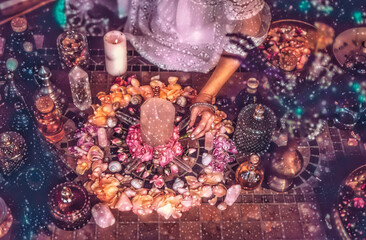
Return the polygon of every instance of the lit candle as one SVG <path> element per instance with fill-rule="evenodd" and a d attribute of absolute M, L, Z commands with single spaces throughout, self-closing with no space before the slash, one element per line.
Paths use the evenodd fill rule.
<path fill-rule="evenodd" d="M 118 31 L 111 31 L 106 33 L 104 37 L 105 62 L 107 72 L 113 76 L 121 76 L 126 72 L 127 68 L 127 51 L 126 36 L 122 32 Z"/>

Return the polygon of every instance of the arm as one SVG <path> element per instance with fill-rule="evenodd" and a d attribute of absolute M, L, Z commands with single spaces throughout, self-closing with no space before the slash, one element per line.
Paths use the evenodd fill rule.
<path fill-rule="evenodd" d="M 222 87 L 226 83 L 241 64 L 239 60 L 235 58 L 230 58 L 230 53 L 223 52 L 221 57 L 216 68 L 207 82 L 195 100 L 195 102 L 203 102 L 212 103 L 214 98 Z M 215 118 L 214 114 L 211 109 L 205 106 L 197 106 L 192 109 L 190 122 L 189 127 L 193 127 L 195 123 L 198 116 L 201 116 L 201 120 L 198 125 L 192 133 L 191 138 L 196 139 L 202 137 L 206 132 L 210 130 L 213 122 Z M 243 20 L 239 30 L 244 34 L 252 36 L 256 36 L 260 30 L 261 24 L 261 18 L 259 13 L 257 15 L 249 19 Z"/>

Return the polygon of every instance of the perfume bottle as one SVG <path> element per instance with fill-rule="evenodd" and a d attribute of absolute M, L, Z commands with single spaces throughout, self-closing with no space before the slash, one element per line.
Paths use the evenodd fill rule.
<path fill-rule="evenodd" d="M 48 96 L 41 96 L 36 102 L 36 110 L 37 108 L 36 116 L 38 123 L 38 128 L 40 131 L 50 143 L 56 143 L 60 141 L 65 135 L 63 124 L 61 120 L 61 115 L 57 108 L 56 108 L 54 103 L 52 99 Z"/>
<path fill-rule="evenodd" d="M 260 104 L 250 104 L 242 109 L 238 117 L 237 125 L 234 134 L 234 140 L 238 151 L 245 155 L 250 155 L 255 154 L 259 155 L 262 154 L 268 150 L 271 142 L 272 135 L 275 129 L 277 120 L 275 115 L 273 111 L 268 107 L 264 105 Z"/>
<path fill-rule="evenodd" d="M 264 177 L 264 172 L 262 168 L 260 166 L 260 159 L 258 155 L 252 155 L 248 160 L 242 163 L 239 167 L 236 172 L 236 180 L 241 186 L 244 190 L 252 190 L 258 187 L 262 184 Z"/>
<path fill-rule="evenodd" d="M 304 164 L 304 160 L 301 154 L 297 149 L 299 144 L 296 139 L 290 139 L 286 146 L 279 147 L 272 155 L 272 158 L 270 162 L 268 174 L 266 178 L 266 182 L 270 189 L 279 192 L 284 192 L 288 190 L 293 187 L 293 181 L 301 172 L 303 168 Z"/>
<path fill-rule="evenodd" d="M 10 36 L 10 49 L 9 47 L 10 54 L 13 54 L 18 57 L 23 56 L 25 52 L 24 49 L 23 44 L 26 42 L 32 43 L 34 46 L 34 41 L 32 32 L 29 30 L 28 25 L 26 18 L 22 17 L 17 17 L 11 20 L 11 27 L 13 31 Z"/>
<path fill-rule="evenodd" d="M 34 76 L 38 71 L 38 70 L 43 63 L 44 65 L 44 60 L 40 57 L 36 51 L 34 51 L 34 45 L 30 42 L 27 41 L 23 43 L 23 53 L 22 60 L 23 60 L 20 64 L 19 69 L 18 67 L 18 72 L 22 79 L 26 80 L 26 81 L 34 83 Z"/>
<path fill-rule="evenodd" d="M 71 182 L 65 182 L 54 187 L 50 192 L 48 196 L 48 205 L 51 215 L 56 226 L 64 230 L 72 231 L 81 228 L 87 224 L 91 216 L 91 211 L 90 198 L 85 188 L 75 183 Z"/>
<path fill-rule="evenodd" d="M 71 90 L 74 105 L 78 108 L 83 111 L 87 109 L 91 106 L 92 101 L 91 97 L 91 93 L 88 74 L 80 67 L 78 66 L 74 66 L 69 73 L 69 79 Z"/>
<path fill-rule="evenodd" d="M 40 88 L 36 93 L 35 96 L 35 100 L 43 96 L 48 96 L 53 100 L 55 104 L 57 109 L 63 114 L 66 110 L 67 106 L 66 101 L 66 96 L 64 92 L 59 88 L 54 85 L 51 81 L 52 74 L 49 68 L 45 67 L 46 66 L 41 66 L 40 70 L 38 72 L 34 77 L 37 83 L 39 84 Z"/>
<path fill-rule="evenodd" d="M 259 81 L 255 78 L 250 78 L 247 80 L 246 87 L 246 88 L 239 93 L 235 100 L 235 102 L 237 106 L 238 109 L 241 109 L 249 104 L 257 104 L 261 102 L 261 97 L 259 93 L 258 94 Z"/>
<path fill-rule="evenodd" d="M 3 89 L 3 94 L 4 100 L 8 102 L 8 103 L 12 103 L 23 102 L 22 100 L 22 96 L 17 87 L 14 80 L 14 73 L 10 72 L 8 72 L 5 77 L 7 81 L 4 88 Z"/>
<path fill-rule="evenodd" d="M 9 132 L 5 132 L 0 135 L 0 173 L 6 176 L 10 175 L 14 171 L 18 169 L 24 162 L 24 157 L 26 156 L 27 150 L 26 143 L 23 137 L 19 134 L 15 132 Z"/>

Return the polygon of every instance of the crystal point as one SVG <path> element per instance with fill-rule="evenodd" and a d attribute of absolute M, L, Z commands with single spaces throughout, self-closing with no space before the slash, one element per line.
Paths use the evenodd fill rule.
<path fill-rule="evenodd" d="M 106 228 L 113 225 L 115 222 L 115 218 L 112 213 L 110 209 L 107 205 L 99 203 L 100 204 L 96 204 L 92 209 L 92 214 L 97 225 L 102 228 Z"/>
<path fill-rule="evenodd" d="M 81 67 L 77 66 L 74 66 L 69 73 L 69 79 L 73 100 L 73 101 L 76 107 L 83 111 L 84 110 L 88 109 L 91 105 L 92 100 L 91 99 L 91 94 L 88 74 Z"/>
<path fill-rule="evenodd" d="M 235 202 L 239 196 L 241 191 L 241 186 L 237 184 L 232 186 L 227 190 L 227 194 L 224 201 L 228 206 L 232 206 Z"/>

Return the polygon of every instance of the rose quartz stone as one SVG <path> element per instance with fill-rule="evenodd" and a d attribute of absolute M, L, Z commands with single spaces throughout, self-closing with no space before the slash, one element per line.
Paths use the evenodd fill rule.
<path fill-rule="evenodd" d="M 172 135 L 174 126 L 175 114 L 175 109 L 172 103 L 166 100 L 154 97 L 146 101 L 141 107 L 140 119 L 141 135 L 142 139 L 144 143 L 154 147 L 162 145 L 167 144 Z"/>
<path fill-rule="evenodd" d="M 115 222 L 115 218 L 112 213 L 110 209 L 107 205 L 99 203 L 99 204 L 94 205 L 94 206 L 92 209 L 92 215 L 97 225 L 102 228 L 106 228 L 113 225 Z"/>
<path fill-rule="evenodd" d="M 107 133 L 105 128 L 98 128 L 98 132 L 97 130 L 98 136 L 98 142 L 100 147 L 104 148 L 108 146 L 109 142 L 107 137 Z"/>
<path fill-rule="evenodd" d="M 133 207 L 131 202 L 126 193 L 123 192 L 120 197 L 118 201 L 117 202 L 115 207 L 120 211 L 130 211 L 132 208 Z"/>
<path fill-rule="evenodd" d="M 205 135 L 205 150 L 210 151 L 213 149 L 213 143 L 214 137 L 212 133 L 210 132 L 206 132 Z"/>
<path fill-rule="evenodd" d="M 232 185 L 227 191 L 227 193 L 224 201 L 228 206 L 232 206 L 236 200 L 239 196 L 241 191 L 241 186 L 239 185 Z"/>

